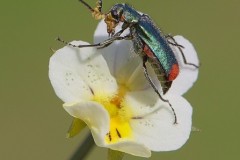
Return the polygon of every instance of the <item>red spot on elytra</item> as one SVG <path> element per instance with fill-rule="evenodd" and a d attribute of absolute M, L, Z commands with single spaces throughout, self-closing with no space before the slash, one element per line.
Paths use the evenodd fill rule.
<path fill-rule="evenodd" d="M 145 44 L 143 48 L 144 53 L 146 53 L 146 54 L 149 58 L 153 58 L 154 56 L 154 55 L 150 48 Z"/>
<path fill-rule="evenodd" d="M 178 76 L 179 72 L 179 68 L 178 64 L 174 64 L 174 66 L 173 64 L 169 74 L 168 80 L 171 81 L 172 81 Z"/>

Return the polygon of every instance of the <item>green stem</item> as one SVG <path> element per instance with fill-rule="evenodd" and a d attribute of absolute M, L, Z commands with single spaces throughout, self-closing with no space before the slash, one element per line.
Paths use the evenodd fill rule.
<path fill-rule="evenodd" d="M 85 158 L 89 152 L 93 147 L 94 145 L 94 141 L 92 137 L 91 133 L 88 133 L 88 134 L 84 141 L 83 142 L 78 148 L 75 152 L 70 158 L 69 160 L 81 160 Z"/>

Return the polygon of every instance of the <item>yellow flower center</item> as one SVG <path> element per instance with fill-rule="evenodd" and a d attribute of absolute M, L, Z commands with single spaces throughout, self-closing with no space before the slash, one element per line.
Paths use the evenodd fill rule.
<path fill-rule="evenodd" d="M 117 94 L 113 96 L 110 97 L 102 95 L 95 95 L 93 100 L 98 102 L 102 104 L 108 112 L 110 117 L 110 126 L 109 131 L 106 135 L 105 140 L 108 143 L 112 143 L 120 141 L 122 139 L 131 139 L 132 137 L 132 130 L 130 126 L 129 121 L 132 117 L 132 113 L 130 108 L 126 103 L 124 100 L 124 97 L 129 89 L 124 85 L 119 85 L 119 89 Z"/>

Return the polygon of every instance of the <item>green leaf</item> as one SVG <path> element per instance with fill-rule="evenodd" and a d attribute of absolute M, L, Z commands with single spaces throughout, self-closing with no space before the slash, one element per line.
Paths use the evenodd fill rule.
<path fill-rule="evenodd" d="M 79 133 L 86 127 L 86 123 L 81 120 L 77 118 L 74 118 L 70 127 L 68 131 L 66 136 L 67 138 L 71 138 L 75 136 Z"/>
<path fill-rule="evenodd" d="M 108 160 L 122 160 L 124 156 L 124 153 L 119 151 L 108 149 Z"/>

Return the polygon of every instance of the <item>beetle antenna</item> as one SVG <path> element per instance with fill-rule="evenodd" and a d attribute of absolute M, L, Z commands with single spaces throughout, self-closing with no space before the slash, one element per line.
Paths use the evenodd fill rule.
<path fill-rule="evenodd" d="M 91 11 L 94 18 L 98 20 L 101 19 L 105 18 L 105 14 L 104 14 L 101 12 L 102 8 L 102 0 L 98 0 L 97 2 L 97 6 L 94 8 L 93 8 L 88 4 L 84 1 L 82 0 L 78 0 L 83 4 Z"/>
<path fill-rule="evenodd" d="M 94 9 L 88 4 L 84 1 L 82 0 L 78 0 L 83 4 L 92 12 L 94 12 Z"/>
<path fill-rule="evenodd" d="M 102 12 L 102 0 L 98 0 L 97 5 L 97 9 L 98 7 L 99 12 Z"/>

